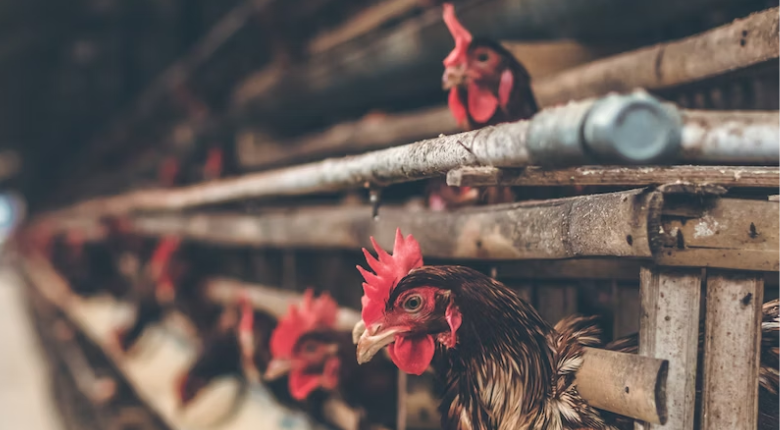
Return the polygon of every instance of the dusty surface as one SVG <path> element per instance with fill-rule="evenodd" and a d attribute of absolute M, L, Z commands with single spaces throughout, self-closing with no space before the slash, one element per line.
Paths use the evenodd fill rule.
<path fill-rule="evenodd" d="M 61 430 L 54 404 L 49 394 L 43 358 L 24 305 L 21 287 L 7 269 L 0 269 L 0 346 L 0 401 L 0 430 Z"/>

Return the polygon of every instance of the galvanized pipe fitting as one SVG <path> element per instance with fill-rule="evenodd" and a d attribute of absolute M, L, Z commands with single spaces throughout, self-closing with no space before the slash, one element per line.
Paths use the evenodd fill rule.
<path fill-rule="evenodd" d="M 555 166 L 590 164 L 668 164 L 679 158 L 682 136 L 682 120 L 676 108 L 666 105 L 642 90 L 626 95 L 612 94 L 594 101 L 581 102 L 546 110 L 533 117 L 528 130 L 527 143 L 529 154 L 535 164 Z"/>

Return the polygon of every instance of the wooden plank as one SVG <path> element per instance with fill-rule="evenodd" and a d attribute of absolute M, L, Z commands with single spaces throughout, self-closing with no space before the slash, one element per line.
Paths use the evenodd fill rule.
<path fill-rule="evenodd" d="M 666 88 L 697 81 L 765 62 L 778 59 L 778 8 L 771 8 L 732 23 L 682 40 L 660 44 L 597 61 L 571 69 L 551 78 L 534 82 L 534 91 L 540 105 L 547 106 L 604 94 L 612 91 L 627 92 L 636 88 L 655 89 Z"/>
<path fill-rule="evenodd" d="M 641 301 L 639 288 L 635 285 L 625 285 L 613 279 L 613 299 L 614 313 L 613 338 L 616 339 L 636 333 L 640 331 L 640 319 Z M 637 277 L 639 274 L 639 270 L 637 270 Z"/>
<path fill-rule="evenodd" d="M 642 186 L 681 182 L 714 184 L 735 187 L 780 187 L 780 168 L 747 166 L 742 167 L 720 166 L 661 166 L 639 167 L 605 166 L 586 166 L 566 169 L 547 169 L 539 167 L 531 167 L 514 169 L 490 167 L 465 167 L 449 171 L 447 175 L 447 184 L 451 186 L 553 186 L 592 185 L 613 186 Z"/>
<path fill-rule="evenodd" d="M 752 275 L 714 271 L 707 274 L 704 358 L 704 374 L 702 392 L 702 430 L 732 429 L 737 430 L 755 430 L 757 426 L 758 406 L 758 383 L 763 293 L 764 287 L 762 278 Z"/>
<path fill-rule="evenodd" d="M 575 381 L 579 393 L 591 406 L 640 420 L 656 423 L 664 422 L 666 418 L 666 399 L 665 395 L 669 365 L 667 360 L 657 359 L 593 348 L 585 348 L 583 363 L 577 372 Z"/>
<path fill-rule="evenodd" d="M 667 198 L 662 217 L 662 227 L 665 238 L 663 245 L 656 254 L 656 262 L 661 265 L 731 268 L 748 270 L 777 271 L 780 267 L 780 252 L 778 252 L 780 241 L 780 207 L 779 203 L 760 200 L 705 198 L 691 199 L 686 196 L 675 200 Z"/>
<path fill-rule="evenodd" d="M 249 215 L 232 213 L 181 215 L 139 215 L 132 223 L 136 232 L 147 235 L 178 234 L 194 240 L 238 246 L 246 246 L 356 249 L 360 247 L 370 247 L 369 236 L 374 236 L 381 246 L 391 250 L 396 228 L 401 228 L 406 234 L 413 233 L 421 245 L 423 254 L 430 258 L 523 259 L 554 259 L 580 257 L 615 256 L 648 258 L 652 256 L 648 234 L 648 220 L 657 208 L 659 194 L 640 190 L 594 195 L 539 202 L 525 202 L 493 207 L 477 207 L 451 212 L 410 211 L 404 208 L 382 207 L 378 221 L 371 218 L 371 208 L 366 206 L 309 208 L 258 215 Z"/>
<path fill-rule="evenodd" d="M 578 313 L 577 300 L 578 292 L 576 287 L 572 285 L 558 285 L 551 283 L 535 283 L 535 287 L 536 308 L 542 317 L 552 325 L 568 316 Z"/>
<path fill-rule="evenodd" d="M 667 419 L 665 423 L 638 423 L 636 429 L 692 429 L 694 424 L 696 392 L 696 380 L 698 349 L 699 313 L 701 290 L 701 269 L 674 269 L 655 267 L 642 267 L 641 272 L 640 294 L 641 298 L 639 355 L 669 360 L 669 373 L 666 387 Z"/>
<path fill-rule="evenodd" d="M 641 260 L 598 258 L 581 258 L 583 259 L 517 261 L 496 263 L 497 275 L 500 279 L 525 279 L 529 280 L 550 279 L 602 279 L 624 281 L 639 280 L 639 271 L 642 264 Z"/>

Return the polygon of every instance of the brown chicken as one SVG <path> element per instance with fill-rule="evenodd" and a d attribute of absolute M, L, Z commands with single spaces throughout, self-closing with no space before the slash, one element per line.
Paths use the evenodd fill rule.
<path fill-rule="evenodd" d="M 412 236 L 404 237 L 398 230 L 392 257 L 373 242 L 379 259 L 364 250 L 369 265 L 375 273 L 359 268 L 365 279 L 361 324 L 356 329 L 359 333 L 357 356 L 360 363 L 367 362 L 386 346 L 395 365 L 407 373 L 420 374 L 428 368 L 436 355 L 435 370 L 445 385 L 441 406 L 443 429 L 479 430 L 508 429 L 582 430 L 615 429 L 629 420 L 602 414 L 587 404 L 579 395 L 574 384 L 574 376 L 581 363 L 585 346 L 598 346 L 599 332 L 590 318 L 571 317 L 552 327 L 514 290 L 475 270 L 458 266 L 424 266 L 419 246 Z M 772 374 L 777 374 L 777 352 L 775 347 L 771 360 L 762 359 L 762 364 Z M 774 392 L 773 403 L 777 403 L 777 382 L 762 378 L 761 386 Z"/>
<path fill-rule="evenodd" d="M 178 388 L 180 406 L 186 406 L 200 394 L 202 390 L 218 377 L 226 376 L 245 377 L 250 381 L 255 383 L 255 375 L 265 371 L 270 360 L 270 337 L 277 324 L 276 319 L 267 313 L 252 309 L 244 298 L 238 309 L 227 309 L 224 316 L 233 316 L 223 329 L 213 331 L 207 335 L 203 342 L 203 348 L 197 359 L 184 375 L 180 376 Z M 279 402 L 290 405 L 292 402 L 287 390 L 286 380 L 280 379 L 267 385 Z M 235 318 L 234 314 L 239 314 L 239 318 Z"/>
<path fill-rule="evenodd" d="M 530 85 L 530 76 L 523 65 L 499 43 L 488 39 L 473 38 L 471 34 L 457 19 L 452 5 L 445 2 L 443 18 L 457 45 L 444 61 L 445 70 L 442 79 L 443 89 L 449 91 L 448 105 L 459 126 L 466 130 L 474 130 L 487 126 L 530 118 L 539 110 Z M 429 207 L 433 210 L 440 210 L 479 203 L 492 204 L 510 202 L 515 199 L 510 187 L 487 187 L 479 192 L 469 187 L 448 188 L 443 180 L 432 180 L 429 187 Z"/>
<path fill-rule="evenodd" d="M 360 428 L 368 428 L 371 423 L 380 424 L 388 428 L 395 428 L 396 414 L 394 406 L 397 401 L 397 370 L 387 359 L 378 359 L 369 366 L 358 366 L 355 360 L 356 349 L 350 332 L 335 330 L 338 306 L 325 292 L 315 300 L 311 289 L 305 292 L 303 300 L 299 306 L 291 306 L 287 314 L 281 319 L 271 338 L 271 351 L 273 358 L 264 378 L 270 380 L 288 373 L 290 394 L 297 400 L 303 401 L 316 392 L 325 392 L 338 395 L 350 406 L 364 413 Z"/>

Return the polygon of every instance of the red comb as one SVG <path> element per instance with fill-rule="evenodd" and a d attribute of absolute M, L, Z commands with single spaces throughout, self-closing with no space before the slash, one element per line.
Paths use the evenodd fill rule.
<path fill-rule="evenodd" d="M 213 179 L 217 178 L 221 176 L 223 164 L 223 152 L 221 148 L 211 148 L 208 153 L 203 169 L 203 176 L 207 179 Z"/>
<path fill-rule="evenodd" d="M 181 242 L 180 238 L 173 236 L 169 236 L 162 239 L 157 246 L 150 260 L 150 267 L 154 276 L 159 276 L 162 274 L 163 270 L 169 263 L 173 254 L 178 248 Z"/>
<path fill-rule="evenodd" d="M 168 187 L 173 185 L 179 170 L 179 165 L 177 159 L 170 157 L 165 159 L 160 167 L 158 174 L 158 180 L 162 186 Z"/>
<path fill-rule="evenodd" d="M 313 299 L 313 290 L 307 289 L 304 294 L 303 299 L 299 305 L 290 305 L 288 312 L 279 322 L 271 337 L 270 344 L 272 356 L 276 358 L 289 358 L 298 339 L 304 334 L 315 329 L 324 328 L 332 328 L 335 324 L 338 311 L 338 306 L 328 293 L 321 294 L 317 299 Z"/>
<path fill-rule="evenodd" d="M 239 344 L 244 365 L 251 369 L 253 373 L 257 371 L 254 368 L 253 358 L 255 353 L 254 340 L 254 310 L 250 300 L 248 291 L 242 290 L 239 295 L 238 299 L 239 309 L 239 317 L 238 332 Z"/>
<path fill-rule="evenodd" d="M 378 256 L 378 261 L 364 247 L 363 252 L 369 265 L 376 273 L 371 273 L 360 266 L 356 266 L 365 279 L 363 284 L 364 294 L 361 300 L 362 304 L 362 319 L 367 326 L 379 319 L 382 315 L 386 303 L 392 290 L 402 278 L 406 276 L 410 271 L 423 265 L 423 260 L 419 244 L 410 233 L 405 239 L 400 229 L 397 229 L 392 256 L 386 253 L 376 242 L 372 236 L 371 241 Z"/>
<path fill-rule="evenodd" d="M 240 315 L 239 330 L 242 332 L 250 332 L 253 330 L 254 322 L 254 310 L 247 291 L 242 289 L 238 300 L 240 309 Z"/>
<path fill-rule="evenodd" d="M 443 3 L 443 18 L 455 41 L 455 47 L 445 59 L 443 63 L 446 68 L 460 63 L 465 60 L 467 50 L 473 38 L 470 32 L 460 23 L 455 15 L 454 6 L 450 3 Z"/>

